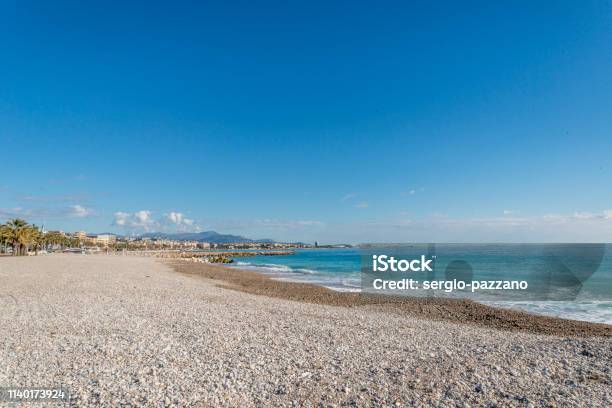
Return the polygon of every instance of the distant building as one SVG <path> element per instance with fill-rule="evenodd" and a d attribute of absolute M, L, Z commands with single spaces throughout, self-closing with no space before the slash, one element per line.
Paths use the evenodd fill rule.
<path fill-rule="evenodd" d="M 96 245 L 97 238 L 96 235 L 87 235 L 83 238 L 79 238 L 79 240 L 80 244 L 87 245 Z"/>
<path fill-rule="evenodd" d="M 316 247 L 320 246 L 319 245 L 318 241 L 315 241 L 314 246 Z"/>
<path fill-rule="evenodd" d="M 181 241 L 181 246 L 184 248 L 190 248 L 192 249 L 197 248 L 198 244 L 198 242 L 196 241 Z"/>
<path fill-rule="evenodd" d="M 102 245 L 107 246 L 116 242 L 116 236 L 111 234 L 102 234 L 96 236 L 96 243 Z"/>
<path fill-rule="evenodd" d="M 80 239 L 84 239 L 88 236 L 87 235 L 85 231 L 78 231 L 73 234 L 75 238 Z"/>

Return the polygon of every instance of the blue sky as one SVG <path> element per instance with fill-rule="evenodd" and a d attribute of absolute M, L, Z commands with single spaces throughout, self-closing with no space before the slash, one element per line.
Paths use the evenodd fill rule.
<path fill-rule="evenodd" d="M 3 171 L 0 180 L 0 219 L 21 216 L 52 229 L 137 233 L 147 230 L 211 230 L 284 240 L 325 241 L 612 241 L 612 6 L 603 2 L 514 2 L 504 6 L 488 2 L 252 2 L 115 4 L 24 2 L 4 4 L 0 22 L 0 147 Z"/>

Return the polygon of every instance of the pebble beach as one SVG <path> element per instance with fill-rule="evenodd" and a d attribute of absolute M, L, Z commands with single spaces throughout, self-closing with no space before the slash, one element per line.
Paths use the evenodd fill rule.
<path fill-rule="evenodd" d="M 64 386 L 70 391 L 72 407 L 163 406 L 330 407 L 341 406 L 424 406 L 447 407 L 490 406 L 544 407 L 565 406 L 603 407 L 612 405 L 612 340 L 609 327 L 550 319 L 541 320 L 511 315 L 484 319 L 488 321 L 537 322 L 530 327 L 488 324 L 476 318 L 469 322 L 470 308 L 451 318 L 393 311 L 375 302 L 313 301 L 306 296 L 286 295 L 268 293 L 271 282 L 250 286 L 242 282 L 218 279 L 220 267 L 141 257 L 55 254 L 50 256 L 0 258 L 0 386 Z M 537 331 L 538 321 L 550 329 Z"/>

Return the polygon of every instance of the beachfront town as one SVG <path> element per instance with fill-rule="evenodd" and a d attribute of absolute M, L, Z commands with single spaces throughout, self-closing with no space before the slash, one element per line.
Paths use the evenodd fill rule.
<path fill-rule="evenodd" d="M 209 232 L 218 242 L 209 242 L 205 239 L 177 239 L 181 237 L 171 238 L 167 235 L 153 233 L 145 235 L 124 236 L 108 233 L 92 234 L 85 231 L 67 232 L 56 230 L 49 231 L 21 219 L 12 219 L 0 225 L 0 255 L 36 255 L 40 253 L 63 251 L 70 252 L 158 251 L 163 250 L 186 252 L 229 250 L 280 250 L 306 248 L 347 248 L 352 246 L 346 244 L 320 245 L 315 240 L 314 244 L 278 242 L 270 240 L 250 240 L 239 236 L 225 235 Z M 219 237 L 223 238 L 222 242 Z"/>
<path fill-rule="evenodd" d="M 244 242 L 222 243 L 203 242 L 192 240 L 184 240 L 134 236 L 121 236 L 107 233 L 101 234 L 89 234 L 84 231 L 79 231 L 72 233 L 66 233 L 62 231 L 50 231 L 47 233 L 57 234 L 61 234 L 72 240 L 73 246 L 80 247 L 96 247 L 114 249 L 139 249 L 137 250 L 148 249 L 157 250 L 162 249 L 195 250 L 220 249 L 273 249 L 306 248 L 313 247 L 313 245 L 300 243 L 258 242 Z M 51 249 L 60 249 L 59 246 Z"/>
<path fill-rule="evenodd" d="M 0 224 L 0 254 L 26 255 L 62 251 L 68 252 L 75 251 L 115 251 L 134 250 L 138 251 L 161 250 L 195 251 L 218 250 L 276 250 L 317 247 L 317 244 L 313 245 L 301 243 L 259 242 L 253 241 L 229 242 L 206 242 L 193 240 L 171 239 L 159 237 L 143 236 L 124 236 L 108 233 L 94 234 L 83 231 L 70 232 L 58 231 L 48 231 L 30 224 L 22 220 L 11 220 L 5 224 Z"/>

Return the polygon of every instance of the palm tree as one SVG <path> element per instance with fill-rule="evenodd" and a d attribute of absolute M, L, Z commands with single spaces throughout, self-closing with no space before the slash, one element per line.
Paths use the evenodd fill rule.
<path fill-rule="evenodd" d="M 20 255 L 20 249 L 19 236 L 22 235 L 23 230 L 27 223 L 25 220 L 18 219 L 8 220 L 2 229 L 2 234 L 6 243 L 11 246 L 13 251 L 13 255 Z"/>
<path fill-rule="evenodd" d="M 36 255 L 38 255 L 38 251 L 42 248 L 44 237 L 44 235 L 40 229 L 37 226 L 33 225 L 28 228 L 27 232 L 26 249 L 26 253 L 30 248 L 34 249 Z"/>
<path fill-rule="evenodd" d="M 4 224 L 0 224 L 0 252 L 6 252 L 7 249 L 10 241 L 9 232 L 8 227 Z"/>
<path fill-rule="evenodd" d="M 24 219 L 12 219 L 0 227 L 0 238 L 4 245 L 10 245 L 13 250 L 13 255 L 26 255 L 30 247 L 33 247 L 37 252 L 42 242 L 42 235 L 37 226 L 28 224 Z"/>
<path fill-rule="evenodd" d="M 44 249 L 48 249 L 49 247 L 53 247 L 58 246 L 62 249 L 68 246 L 72 246 L 71 243 L 73 239 L 68 237 L 60 232 L 55 231 L 51 231 L 44 234 L 42 238 L 42 245 Z"/>

